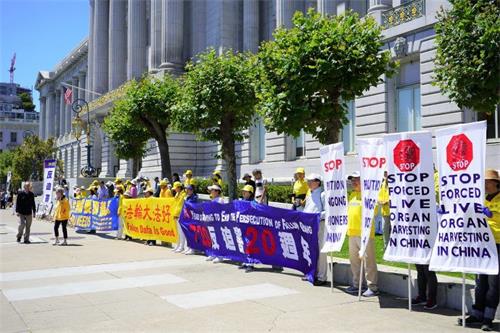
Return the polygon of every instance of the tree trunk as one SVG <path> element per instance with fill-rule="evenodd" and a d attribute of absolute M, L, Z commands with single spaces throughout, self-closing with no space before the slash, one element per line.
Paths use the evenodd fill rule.
<path fill-rule="evenodd" d="M 161 177 L 162 179 L 166 177 L 171 178 L 171 166 L 169 152 L 169 147 L 166 136 L 165 134 L 162 140 L 157 140 L 158 147 L 160 152 L 161 164 Z"/>
<path fill-rule="evenodd" d="M 331 119 L 329 123 L 326 126 L 327 133 L 326 142 L 322 143 L 325 145 L 336 143 L 339 141 L 339 133 L 341 126 L 341 122 L 337 119 Z M 340 105 L 338 104 L 339 96 L 338 98 L 338 93 L 339 92 L 335 91 L 334 92 L 330 92 L 330 99 L 335 102 L 334 103 L 333 107 L 336 112 L 334 113 L 338 115 L 338 109 L 339 111 Z"/>
<path fill-rule="evenodd" d="M 228 180 L 228 196 L 230 201 L 238 199 L 237 187 L 236 164 L 235 141 L 232 127 L 225 126 L 224 122 L 221 123 L 223 130 L 221 130 L 222 136 L 222 149 L 223 157 L 226 163 Z"/>

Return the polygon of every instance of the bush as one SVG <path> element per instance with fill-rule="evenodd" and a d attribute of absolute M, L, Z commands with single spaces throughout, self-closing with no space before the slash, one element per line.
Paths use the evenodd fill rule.
<path fill-rule="evenodd" d="M 268 197 L 269 201 L 285 203 L 291 203 L 289 196 L 292 192 L 292 185 L 286 185 L 268 184 Z M 213 184 L 212 180 L 208 178 L 196 178 L 196 193 L 201 194 L 207 194 L 207 187 Z M 222 188 L 224 197 L 227 196 L 227 192 L 228 188 L 227 183 L 224 182 Z M 238 195 L 240 195 L 244 184 L 238 183 Z"/>

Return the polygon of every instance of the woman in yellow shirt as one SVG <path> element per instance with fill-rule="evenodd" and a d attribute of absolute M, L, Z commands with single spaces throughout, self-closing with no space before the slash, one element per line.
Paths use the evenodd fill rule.
<path fill-rule="evenodd" d="M 168 183 L 166 180 L 162 180 L 160 183 L 160 198 L 169 198 L 173 197 L 171 190 L 168 187 Z"/>
<path fill-rule="evenodd" d="M 60 245 L 67 245 L 67 224 L 70 217 L 70 206 L 69 201 L 64 194 L 64 189 L 60 187 L 56 191 L 56 199 L 57 201 L 54 216 L 55 223 L 54 228 L 55 240 L 53 245 L 59 245 L 59 225 L 62 225 L 62 228 L 64 240 Z"/>
<path fill-rule="evenodd" d="M 466 318 L 466 325 L 477 324 L 481 324 L 482 331 L 492 331 L 493 322 L 499 302 L 499 292 L 500 272 L 495 275 L 490 275 L 480 274 L 476 275 L 475 297 L 475 301 L 472 307 L 472 314 Z M 500 253 L 500 177 L 498 171 L 489 168 L 485 173 L 485 186 L 486 200 L 483 208 L 483 212 L 486 216 L 497 247 L 497 253 Z M 500 267 L 500 256 L 498 256 L 499 264 Z M 459 324 L 462 324 L 461 319 L 459 319 Z"/>
<path fill-rule="evenodd" d="M 304 178 L 305 178 L 305 172 L 304 168 L 297 168 L 294 176 L 295 180 L 293 187 L 292 202 L 294 210 L 303 210 L 303 205 L 305 201 L 306 195 L 308 194 L 309 190 L 307 183 Z"/>

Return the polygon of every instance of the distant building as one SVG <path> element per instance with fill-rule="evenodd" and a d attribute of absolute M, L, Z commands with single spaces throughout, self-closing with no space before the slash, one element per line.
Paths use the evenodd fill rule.
<path fill-rule="evenodd" d="M 177 75 L 182 72 L 186 61 L 207 48 L 257 51 L 260 42 L 272 39 L 272 32 L 279 26 L 291 27 L 293 14 L 297 11 L 303 12 L 312 7 L 325 14 L 338 15 L 351 9 L 363 16 L 372 15 L 382 27 L 384 50 L 389 50 L 393 58 L 401 63 L 399 71 L 393 78 L 382 77 L 383 81 L 349 102 L 348 122 L 338 137 L 344 144 L 349 171 L 360 167 L 355 144 L 357 137 L 376 137 L 388 133 L 437 129 L 480 120 L 479 115 L 471 110 L 458 108 L 434 83 L 436 48 L 434 25 L 437 21 L 436 14 L 441 7 L 448 8 L 452 5 L 446 0 L 187 0 L 180 1 L 161 0 L 89 0 L 89 35 L 69 53 L 51 71 L 39 71 L 35 87 L 40 93 L 40 105 L 42 118 L 39 135 L 43 138 L 53 137 L 57 139 L 57 156 L 64 161 L 66 179 L 79 178 L 80 170 L 86 164 L 85 136 L 79 143 L 71 135 L 71 107 L 64 103 L 64 86 L 73 85 L 73 98 L 84 98 L 89 102 L 92 147 L 90 159 L 102 178 L 118 176 L 134 177 L 138 174 L 151 177 L 160 176 L 161 164 L 158 146 L 154 140 L 149 140 L 147 155 L 139 161 L 121 160 L 116 155 L 114 145 L 102 130 L 102 122 L 113 106 L 114 101 L 122 96 L 121 86 L 127 81 L 141 77 L 145 74 L 160 75 L 166 71 Z M 266 131 L 261 120 L 248 130 L 249 138 L 237 145 L 237 171 L 239 175 L 257 168 L 262 169 L 265 176 L 276 181 L 291 181 L 296 166 L 305 167 L 307 172 L 320 172 L 319 142 L 303 131 L 297 138 Z M 220 149 L 218 144 L 210 142 L 198 142 L 193 134 L 168 132 L 172 172 L 181 173 L 190 168 L 196 176 L 207 176 L 216 168 L 224 168 L 223 161 L 215 157 Z M 498 168 L 500 159 L 499 110 L 488 119 L 486 166 Z"/>
<path fill-rule="evenodd" d="M 31 111 L 23 109 L 21 98 L 18 96 L 22 93 L 26 93 L 31 96 L 32 92 L 30 89 L 21 87 L 19 84 L 11 83 L 0 83 L 0 151 L 9 150 L 21 145 L 25 137 L 31 135 L 38 135 L 39 115 L 35 110 Z"/>

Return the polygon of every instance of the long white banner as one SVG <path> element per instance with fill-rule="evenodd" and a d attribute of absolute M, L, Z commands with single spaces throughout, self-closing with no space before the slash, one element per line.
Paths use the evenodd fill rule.
<path fill-rule="evenodd" d="M 56 165 L 57 161 L 54 159 L 49 160 L 44 160 L 44 172 L 43 193 L 42 200 L 40 205 L 38 211 L 43 214 L 48 213 L 48 210 L 52 202 L 53 194 L 53 190 L 55 174 Z"/>
<path fill-rule="evenodd" d="M 343 142 L 321 147 L 320 152 L 322 169 L 324 182 L 326 214 L 325 224 L 326 228 L 324 245 L 320 252 L 325 252 L 340 251 L 346 235 L 348 223 L 347 218 L 347 191 L 345 175 L 344 150 Z"/>
<path fill-rule="evenodd" d="M 434 185 L 432 154 L 432 136 L 429 131 L 423 132 L 408 132 L 391 134 L 384 136 L 386 154 L 388 161 L 387 167 L 388 175 L 387 181 L 390 200 L 390 210 L 391 230 L 390 239 L 384 255 L 384 260 L 420 264 L 429 264 L 433 244 L 436 236 L 437 227 L 436 204 Z"/>
<path fill-rule="evenodd" d="M 459 272 L 494 275 L 498 274 L 498 262 L 495 242 L 485 216 L 481 211 L 484 204 L 484 182 L 486 135 L 486 122 L 480 122 L 476 123 L 464 124 L 436 131 L 437 153 L 439 176 L 439 186 L 440 208 L 439 225 L 436 242 L 433 248 L 430 264 L 430 270 Z"/>
<path fill-rule="evenodd" d="M 357 150 L 359 154 L 360 162 L 360 177 L 361 185 L 362 207 L 362 219 L 361 244 L 359 254 L 360 258 L 364 256 L 370 236 L 375 207 L 377 203 L 378 196 L 382 183 L 384 171 L 386 167 L 386 162 L 384 142 L 382 138 L 357 138 Z"/>

